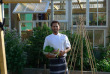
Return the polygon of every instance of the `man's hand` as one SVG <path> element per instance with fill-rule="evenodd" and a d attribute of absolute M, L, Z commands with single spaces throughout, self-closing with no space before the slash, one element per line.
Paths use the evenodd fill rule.
<path fill-rule="evenodd" d="M 55 58 L 56 56 L 55 55 L 51 55 L 49 52 L 46 56 L 48 58 Z"/>
<path fill-rule="evenodd" d="M 63 56 L 64 54 L 69 52 L 71 48 L 69 47 L 67 47 L 66 50 L 61 50 L 59 54 L 59 56 Z"/>
<path fill-rule="evenodd" d="M 66 53 L 65 50 L 61 50 L 59 54 L 59 56 L 62 56 Z"/>

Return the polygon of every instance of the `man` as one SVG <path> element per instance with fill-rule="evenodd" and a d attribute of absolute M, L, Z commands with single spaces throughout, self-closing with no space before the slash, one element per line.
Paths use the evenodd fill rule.
<path fill-rule="evenodd" d="M 67 67 L 66 68 L 67 63 L 66 62 L 66 58 L 67 52 L 69 52 L 71 48 L 71 46 L 67 36 L 63 34 L 59 33 L 60 25 L 61 24 L 57 21 L 52 21 L 51 26 L 52 31 L 53 33 L 52 34 L 47 36 L 45 39 L 44 45 L 43 49 L 45 49 L 46 46 L 49 46 L 54 48 L 54 50 L 58 50 L 58 48 L 60 52 L 57 58 L 56 56 L 55 56 L 48 53 L 46 56 L 48 59 L 49 57 L 50 63 L 50 74 L 64 74 L 65 72 L 65 70 L 66 70 L 66 74 L 68 74 L 68 69 L 67 71 L 66 69 Z"/>

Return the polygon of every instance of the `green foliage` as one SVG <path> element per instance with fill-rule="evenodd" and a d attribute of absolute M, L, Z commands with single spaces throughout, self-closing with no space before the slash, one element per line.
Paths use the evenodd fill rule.
<path fill-rule="evenodd" d="M 52 31 L 45 25 L 42 27 L 40 27 L 34 28 L 33 33 L 33 35 L 29 37 L 28 44 L 29 45 L 25 51 L 26 51 L 28 56 L 27 57 L 27 62 L 26 67 L 32 67 L 34 68 L 39 67 L 37 68 L 42 67 L 43 67 L 43 66 L 45 63 L 48 64 L 48 60 L 45 56 L 42 51 L 43 51 L 43 47 L 45 38 L 46 36 L 52 33 Z"/>
<path fill-rule="evenodd" d="M 98 49 L 94 49 L 94 54 L 96 59 L 99 60 L 103 60 L 105 58 L 107 50 L 103 47 L 101 46 L 99 46 Z"/>
<path fill-rule="evenodd" d="M 110 45 L 108 45 L 107 48 L 106 56 L 107 60 L 109 60 L 110 62 Z"/>
<path fill-rule="evenodd" d="M 110 46 L 109 45 L 105 48 L 101 47 L 103 48 L 99 47 L 100 53 L 100 58 L 97 58 L 97 67 L 98 71 L 104 71 L 102 72 L 106 71 L 104 72 L 110 72 Z"/>
<path fill-rule="evenodd" d="M 105 18 L 106 20 L 106 16 L 102 16 L 104 17 L 100 16 L 98 17 L 99 21 L 104 21 Z"/>
<path fill-rule="evenodd" d="M 20 37 L 21 36 L 18 36 L 17 32 L 14 30 L 10 30 L 12 31 L 7 30 L 6 32 L 5 30 L 5 41 L 6 55 L 7 64 L 8 70 L 12 72 L 16 72 L 17 70 L 18 73 L 22 71 L 24 67 L 24 65 L 26 62 L 26 52 L 25 54 L 24 50 L 26 43 L 25 42 L 21 42 Z"/>
<path fill-rule="evenodd" d="M 55 49 L 53 47 L 47 46 L 46 46 L 44 50 L 46 52 L 51 52 Z"/>
<path fill-rule="evenodd" d="M 97 66 L 98 71 L 101 71 L 110 72 L 110 59 L 109 61 L 106 59 L 102 59 L 104 60 L 98 61 Z"/>

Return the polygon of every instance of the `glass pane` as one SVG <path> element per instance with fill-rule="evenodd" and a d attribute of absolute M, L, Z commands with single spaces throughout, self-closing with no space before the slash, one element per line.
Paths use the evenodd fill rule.
<path fill-rule="evenodd" d="M 25 14 L 20 14 L 20 19 L 21 21 L 25 20 Z"/>
<path fill-rule="evenodd" d="M 25 14 L 25 20 L 27 21 L 31 21 L 32 19 L 32 14 Z"/>
<path fill-rule="evenodd" d="M 91 2 L 97 2 L 97 0 L 88 0 Z"/>
<path fill-rule="evenodd" d="M 67 30 L 67 23 L 65 23 L 61 22 L 60 25 L 60 31 Z"/>
<path fill-rule="evenodd" d="M 90 13 L 89 16 L 89 25 L 92 26 L 97 26 L 97 13 Z"/>
<path fill-rule="evenodd" d="M 82 18 L 83 20 L 84 25 L 86 25 L 86 0 L 79 0 L 79 3 L 78 0 L 71 0 L 73 1 L 72 6 L 73 11 L 71 12 L 73 13 L 72 17 L 72 21 L 73 25 L 80 25 L 81 23 L 80 22 Z"/>
<path fill-rule="evenodd" d="M 72 2 L 78 2 L 78 0 L 72 0 Z M 80 0 L 80 2 L 86 2 L 86 0 Z"/>
<path fill-rule="evenodd" d="M 57 20 L 66 20 L 66 1 L 54 1 L 54 19 Z M 49 15 L 49 19 L 51 19 L 51 15 Z M 51 5 L 50 8 L 51 10 Z"/>
<path fill-rule="evenodd" d="M 37 22 L 36 25 L 36 27 L 40 26 L 41 27 L 44 25 L 50 26 L 49 22 Z"/>
<path fill-rule="evenodd" d="M 23 13 L 27 5 L 27 3 L 21 3 L 17 6 L 16 11 L 18 12 L 20 12 L 23 11 Z"/>
<path fill-rule="evenodd" d="M 21 28 L 21 35 L 22 39 L 26 39 L 27 38 L 31 35 L 32 35 L 32 27 L 33 29 L 32 23 L 22 23 Z"/>
<path fill-rule="evenodd" d="M 106 25 L 106 13 L 99 13 L 98 16 L 98 25 L 101 26 Z"/>
<path fill-rule="evenodd" d="M 4 8 L 8 8 L 10 6 L 8 4 L 4 4 Z"/>
<path fill-rule="evenodd" d="M 20 18 L 23 22 L 24 20 L 27 21 L 31 21 L 33 16 L 31 15 L 33 14 L 20 14 Z"/>
<path fill-rule="evenodd" d="M 4 11 L 4 15 L 5 17 L 9 17 L 9 15 L 8 8 L 5 8 Z"/>
<path fill-rule="evenodd" d="M 99 0 L 98 3 L 98 12 L 106 12 L 106 0 Z"/>
<path fill-rule="evenodd" d="M 33 3 L 29 3 L 28 5 L 27 3 L 26 11 L 34 11 L 37 5 L 38 4 Z"/>
<path fill-rule="evenodd" d="M 93 47 L 93 30 L 88 30 L 88 36 L 91 44 Z"/>
<path fill-rule="evenodd" d="M 54 15 L 54 19 L 57 20 L 65 20 L 66 18 L 64 14 L 59 14 L 59 13 L 56 15 Z"/>
<path fill-rule="evenodd" d="M 77 0 L 72 0 L 72 2 L 77 2 Z"/>
<path fill-rule="evenodd" d="M 94 47 L 96 47 L 100 46 L 104 47 L 104 30 L 95 30 L 94 33 L 95 34 L 94 37 L 95 35 L 94 39 L 95 37 L 94 43 Z"/>
<path fill-rule="evenodd" d="M 32 24 L 33 23 L 22 23 L 21 28 L 22 31 L 31 31 L 33 27 Z"/>
<path fill-rule="evenodd" d="M 4 10 L 5 22 L 5 27 L 9 27 L 9 17 L 8 8 L 5 8 Z"/>
<path fill-rule="evenodd" d="M 97 0 L 89 0 L 89 4 L 90 12 L 97 12 Z"/>
<path fill-rule="evenodd" d="M 3 26 L 8 27 L 9 27 L 9 18 L 5 18 L 5 25 Z"/>
<path fill-rule="evenodd" d="M 73 25 L 79 25 L 80 24 L 80 20 L 79 18 L 80 16 L 83 20 L 84 18 L 84 25 L 86 25 L 86 14 L 73 14 Z"/>
<path fill-rule="evenodd" d="M 49 6 L 49 2 L 45 1 L 46 2 L 36 3 L 19 3 L 15 8 L 14 13 L 25 13 L 23 12 L 28 13 L 42 13 L 46 12 Z"/>
<path fill-rule="evenodd" d="M 65 10 L 66 6 L 66 2 L 65 1 L 61 1 L 57 2 L 59 1 L 54 1 L 54 10 Z"/>

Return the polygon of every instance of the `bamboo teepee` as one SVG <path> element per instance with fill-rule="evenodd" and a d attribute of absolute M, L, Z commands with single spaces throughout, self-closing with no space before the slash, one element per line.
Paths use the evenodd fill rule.
<path fill-rule="evenodd" d="M 92 74 L 96 74 L 97 73 L 97 69 L 95 59 L 92 48 L 92 44 L 91 46 L 90 42 L 87 30 L 85 29 L 84 20 L 86 19 L 79 16 L 80 23 L 79 21 L 80 24 L 77 25 L 77 30 L 76 34 L 77 34 L 74 38 L 74 39 L 70 52 L 69 56 L 68 54 L 67 66 L 68 68 L 68 63 L 70 66 L 69 70 L 70 69 L 71 71 L 73 67 L 73 71 L 72 74 L 74 73 L 75 65 L 77 58 L 78 54 L 80 54 L 81 62 L 81 74 L 83 74 L 83 65 L 84 67 L 83 60 L 83 49 L 84 51 L 83 46 L 83 38 L 85 38 L 85 43 L 87 44 L 85 44 L 87 48 L 87 52 L 89 56 L 89 58 L 88 56 L 89 62 L 91 69 Z M 66 68 L 65 73 L 66 74 L 66 72 L 67 68 Z M 71 60 L 70 58 L 71 56 Z M 69 73 L 70 74 L 70 70 Z"/>

